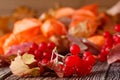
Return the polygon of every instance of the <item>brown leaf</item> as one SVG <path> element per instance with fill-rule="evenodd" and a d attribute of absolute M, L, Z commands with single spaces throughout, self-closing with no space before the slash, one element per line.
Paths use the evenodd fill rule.
<path fill-rule="evenodd" d="M 100 53 L 100 49 L 93 43 L 89 41 L 85 38 L 80 38 L 80 39 L 88 48 L 88 49 L 84 51 L 87 51 L 91 52 L 95 55 L 98 55 Z"/>
<path fill-rule="evenodd" d="M 67 34 L 67 37 L 70 42 L 76 44 L 78 44 L 81 50 L 85 50 L 89 48 L 82 42 L 81 41 L 80 39 L 69 34 Z"/>
<path fill-rule="evenodd" d="M 63 70 L 63 64 L 57 64 L 54 66 L 54 70 L 58 77 L 63 77 L 64 75 L 62 68 Z"/>
<path fill-rule="evenodd" d="M 10 61 L 9 60 L 6 56 L 0 55 L 0 67 L 3 67 L 8 66 Z"/>

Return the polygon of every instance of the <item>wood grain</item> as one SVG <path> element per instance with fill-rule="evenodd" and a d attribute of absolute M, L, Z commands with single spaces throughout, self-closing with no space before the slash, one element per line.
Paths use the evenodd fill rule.
<path fill-rule="evenodd" d="M 11 75 L 4 80 L 16 80 L 20 79 L 20 77 L 13 75 Z"/>
<path fill-rule="evenodd" d="M 111 65 L 107 75 L 106 80 L 120 80 L 120 62 L 116 62 L 118 63 L 115 63 Z"/>
<path fill-rule="evenodd" d="M 84 76 L 83 78 L 83 76 L 79 77 L 68 77 L 60 78 L 55 75 L 56 74 L 52 72 L 48 72 L 44 74 L 40 77 L 19 77 L 12 74 L 11 75 L 10 69 L 6 67 L 4 68 L 0 68 L 0 80 L 120 80 L 120 63 L 114 63 L 111 65 L 109 65 L 105 62 L 106 63 L 102 63 L 98 62 L 93 68 L 92 72 L 88 76 Z"/>
<path fill-rule="evenodd" d="M 4 80 L 5 78 L 12 74 L 10 71 L 11 70 L 7 67 L 3 67 L 5 68 L 0 68 L 0 80 Z"/>

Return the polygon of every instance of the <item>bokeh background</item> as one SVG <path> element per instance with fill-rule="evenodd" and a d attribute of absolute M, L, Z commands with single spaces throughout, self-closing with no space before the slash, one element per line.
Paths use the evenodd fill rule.
<path fill-rule="evenodd" d="M 59 5 L 64 6 L 70 6 L 74 8 L 79 8 L 81 6 L 88 4 L 95 3 L 99 4 L 101 10 L 103 10 L 109 8 L 113 5 L 119 1 L 120 0 L 0 0 L 0 15 L 7 15 L 11 14 L 14 9 L 16 9 L 16 7 L 22 6 L 26 6 L 30 7 L 35 10 L 36 10 L 38 16 L 41 12 L 45 11 L 50 8 L 54 7 L 59 4 Z"/>
<path fill-rule="evenodd" d="M 59 7 L 66 7 L 64 6 L 75 8 L 79 8 L 84 5 L 93 4 L 94 4 L 94 3 L 99 5 L 99 11 L 104 11 L 110 8 L 114 5 L 119 1 L 120 1 L 120 0 L 0 0 L 0 36 L 8 32 L 12 31 L 13 26 L 15 21 L 19 20 L 26 17 L 38 17 L 42 14 L 40 13 L 46 12 L 50 9 L 56 8 Z"/>

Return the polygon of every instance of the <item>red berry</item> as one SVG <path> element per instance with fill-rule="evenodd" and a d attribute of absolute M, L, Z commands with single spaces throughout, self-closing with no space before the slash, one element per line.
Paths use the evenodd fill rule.
<path fill-rule="evenodd" d="M 98 56 L 99 61 L 103 62 L 107 60 L 107 56 L 109 53 L 110 49 L 106 47 L 107 48 L 102 48 L 101 52 Z"/>
<path fill-rule="evenodd" d="M 103 62 L 107 60 L 107 56 L 105 55 L 100 55 L 102 54 L 98 55 L 98 58 L 100 62 Z"/>
<path fill-rule="evenodd" d="M 50 61 L 49 60 L 48 58 L 43 58 L 41 62 L 43 65 L 48 65 L 46 64 Z"/>
<path fill-rule="evenodd" d="M 43 42 L 42 41 L 39 45 L 38 49 L 41 51 L 45 51 L 45 50 L 47 47 L 47 43 Z"/>
<path fill-rule="evenodd" d="M 86 57 L 93 55 L 92 54 L 91 52 L 84 52 L 83 55 L 84 60 Z"/>
<path fill-rule="evenodd" d="M 42 52 L 39 51 L 41 50 L 35 50 L 34 53 L 35 57 L 37 60 L 42 59 L 43 54 L 42 56 Z"/>
<path fill-rule="evenodd" d="M 64 66 L 63 68 L 64 76 L 71 76 L 74 72 L 74 68 L 68 66 Z"/>
<path fill-rule="evenodd" d="M 110 48 L 106 48 L 108 47 L 102 49 L 100 54 L 103 55 L 108 55 L 110 51 Z"/>
<path fill-rule="evenodd" d="M 65 60 L 65 64 L 70 67 L 76 66 L 80 65 L 81 61 L 80 57 L 76 55 L 70 55 L 72 56 L 68 56 Z"/>
<path fill-rule="evenodd" d="M 105 38 L 110 36 L 110 33 L 107 31 L 106 30 L 103 34 L 103 35 Z"/>
<path fill-rule="evenodd" d="M 99 60 L 101 61 L 105 61 L 107 57 L 108 53 L 109 55 L 110 50 L 113 46 L 114 40 L 116 37 L 117 36 L 113 37 L 112 36 L 109 32 L 105 32 L 104 34 L 105 40 L 105 42 L 101 50 L 101 52 L 99 56 Z"/>
<path fill-rule="evenodd" d="M 87 57 L 86 57 L 85 61 L 86 61 L 88 65 L 93 66 L 94 65 L 96 61 L 95 59 L 92 55 Z"/>
<path fill-rule="evenodd" d="M 118 35 L 113 35 L 113 39 L 116 43 L 119 39 Z"/>
<path fill-rule="evenodd" d="M 51 42 L 50 41 L 47 45 L 48 48 L 53 50 L 56 45 L 54 44 L 56 43 Z"/>
<path fill-rule="evenodd" d="M 120 37 L 118 35 L 114 35 L 113 37 L 114 43 L 115 46 L 117 44 L 120 43 Z"/>
<path fill-rule="evenodd" d="M 34 50 L 38 49 L 38 45 L 35 43 L 33 43 L 30 47 L 30 51 L 36 51 Z"/>
<path fill-rule="evenodd" d="M 34 54 L 34 51 L 32 49 L 28 49 L 30 50 L 26 53 L 31 54 L 35 55 Z"/>
<path fill-rule="evenodd" d="M 82 64 L 76 67 L 77 74 L 78 76 L 82 76 L 83 75 L 84 76 L 90 73 L 90 72 L 92 68 L 92 66 L 88 65 L 88 63 L 84 60 L 82 60 L 81 63 Z"/>
<path fill-rule="evenodd" d="M 43 51 L 43 57 L 46 58 L 50 59 L 51 58 L 51 54 L 53 53 L 45 51 L 44 53 Z"/>
<path fill-rule="evenodd" d="M 88 75 L 91 71 L 93 66 L 87 66 L 87 68 L 86 66 L 84 70 L 86 71 L 83 72 L 83 75 Z"/>
<path fill-rule="evenodd" d="M 81 64 L 75 67 L 75 68 L 77 75 L 81 76 L 84 70 L 84 67 L 87 67 L 82 64 L 84 64 L 83 60 L 81 60 Z"/>
<path fill-rule="evenodd" d="M 74 55 L 78 55 L 80 53 L 80 49 L 78 45 L 74 44 L 70 47 L 70 52 Z"/>
<path fill-rule="evenodd" d="M 115 31 L 118 32 L 120 32 L 120 24 L 117 24 L 115 27 Z"/>

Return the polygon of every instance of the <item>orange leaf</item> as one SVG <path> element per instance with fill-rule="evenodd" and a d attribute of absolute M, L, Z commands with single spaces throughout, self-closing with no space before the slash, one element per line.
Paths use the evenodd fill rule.
<path fill-rule="evenodd" d="M 98 46 L 100 49 L 103 45 L 105 40 L 103 36 L 101 35 L 95 35 L 93 36 L 88 38 L 88 40 L 92 42 Z"/>
<path fill-rule="evenodd" d="M 30 39 L 27 40 L 30 42 L 34 42 L 38 44 L 41 42 L 48 42 L 48 38 L 47 38 L 44 36 L 40 34 L 41 35 L 36 35 L 36 36 Z"/>
<path fill-rule="evenodd" d="M 93 12 L 95 14 L 99 13 L 98 12 L 98 4 L 89 4 L 91 5 L 87 5 L 80 8 L 80 9 L 89 10 Z"/>
<path fill-rule="evenodd" d="M 64 7 L 59 9 L 55 12 L 55 18 L 58 18 L 56 19 L 63 17 L 67 17 L 71 16 L 74 12 L 75 10 L 72 8 L 68 7 Z"/>
<path fill-rule="evenodd" d="M 27 31 L 31 30 L 33 28 L 38 28 L 36 27 L 40 28 L 41 24 L 42 23 L 38 20 L 33 18 L 26 18 L 24 19 L 23 19 L 19 21 L 18 21 L 14 24 L 13 33 L 16 34 Z"/>
<path fill-rule="evenodd" d="M 0 55 L 3 55 L 4 54 L 3 45 L 5 41 L 10 35 L 12 33 L 9 33 L 1 37 L 0 38 Z"/>
<path fill-rule="evenodd" d="M 13 44 L 14 45 L 19 44 L 19 43 L 15 35 L 13 34 L 9 35 L 9 36 L 5 41 L 3 45 L 3 48 L 5 54 Z"/>
<path fill-rule="evenodd" d="M 66 34 L 66 29 L 64 25 L 60 22 L 54 19 L 50 19 L 46 21 L 45 21 L 41 27 L 41 30 L 43 34 L 45 37 L 49 37 L 53 35 L 62 35 Z"/>

